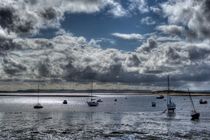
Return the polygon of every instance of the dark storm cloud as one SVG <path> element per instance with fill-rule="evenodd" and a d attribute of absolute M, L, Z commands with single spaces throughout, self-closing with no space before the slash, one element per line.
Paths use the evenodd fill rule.
<path fill-rule="evenodd" d="M 14 24 L 14 20 L 16 17 L 14 14 L 14 12 L 15 10 L 9 7 L 0 7 L 0 26 L 4 28 L 7 28 L 8 30 L 12 29 Z"/>
<path fill-rule="evenodd" d="M 28 20 L 29 21 L 21 19 L 21 15 L 17 15 L 17 10 L 12 7 L 0 7 L 0 25 L 1 27 L 9 32 L 13 32 L 19 34 L 29 33 L 30 31 L 34 29 L 34 23 L 32 21 Z"/>

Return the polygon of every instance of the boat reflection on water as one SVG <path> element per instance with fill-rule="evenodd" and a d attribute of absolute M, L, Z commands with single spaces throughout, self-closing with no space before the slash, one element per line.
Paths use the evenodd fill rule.
<path fill-rule="evenodd" d="M 171 118 L 169 119 L 174 119 L 176 117 L 176 113 L 174 112 L 167 112 L 166 115 L 167 113 L 167 117 Z"/>

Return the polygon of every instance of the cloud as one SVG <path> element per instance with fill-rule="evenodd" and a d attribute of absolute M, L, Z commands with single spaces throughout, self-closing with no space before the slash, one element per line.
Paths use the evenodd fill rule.
<path fill-rule="evenodd" d="M 123 8 L 121 4 L 113 0 L 108 0 L 107 2 L 109 3 L 107 3 L 111 8 L 108 12 L 115 16 L 115 17 L 119 17 L 126 16 L 128 13 L 128 11 L 127 11 Z"/>
<path fill-rule="evenodd" d="M 30 35 L 32 36 L 38 34 L 40 29 L 47 28 L 60 28 L 60 23 L 64 18 L 64 14 L 67 13 L 71 14 L 72 13 L 87 13 L 89 14 L 99 12 L 103 10 L 108 13 L 116 17 L 126 16 L 127 12 L 120 3 L 113 0 L 69 0 L 32 0 L 34 1 L 26 0 L 2 0 L 0 3 L 0 36 L 9 36 L 7 37 L 16 36 L 26 36 Z"/>
<path fill-rule="evenodd" d="M 1 79 L 7 80 L 10 79 L 32 80 L 36 80 L 40 78 L 44 80 L 79 81 L 88 81 L 92 79 L 103 82 L 113 82 L 118 81 L 128 83 L 132 82 L 144 85 L 165 86 L 165 78 L 167 74 L 170 74 L 173 80 L 174 85 L 181 86 L 186 85 L 181 82 L 190 80 L 195 81 L 199 78 L 201 82 L 203 77 L 202 70 L 205 74 L 209 73 L 210 58 L 208 55 L 209 51 L 208 42 L 200 43 L 190 43 L 182 41 L 166 42 L 158 41 L 160 40 L 158 36 L 148 38 L 135 52 L 126 52 L 115 49 L 102 49 L 96 40 L 88 40 L 83 37 L 76 37 L 64 32 L 62 35 L 58 35 L 51 39 L 31 38 L 18 38 L 7 42 L 7 46 L 11 46 L 9 50 L 4 50 L 5 54 L 0 56 L 0 67 Z M 203 82 L 208 80 L 204 78 Z M 13 48 L 12 46 L 18 46 Z M 200 69 L 199 74 L 198 69 Z"/>
<path fill-rule="evenodd" d="M 180 1 L 171 0 L 161 4 L 164 15 L 168 20 L 166 24 L 158 25 L 156 29 L 160 32 L 145 36 L 135 33 L 125 34 L 127 33 L 111 33 L 114 37 L 125 40 L 135 40 L 144 42 L 133 52 L 122 51 L 115 49 L 103 49 L 99 44 L 105 42 L 116 43 L 111 39 L 101 38 L 88 40 L 84 37 L 74 35 L 65 31 L 60 28 L 60 21 L 65 19 L 64 14 L 81 13 L 86 13 L 90 14 L 102 11 L 117 17 L 126 16 L 129 12 L 137 10 L 144 14 L 150 10 L 146 1 L 140 0 L 135 0 L 128 3 L 129 7 L 126 11 L 119 1 L 109 0 L 72 0 L 71 1 L 63 0 L 2 0 L 0 4 L 0 78 L 3 80 L 37 80 L 41 77 L 44 80 L 79 81 L 89 81 L 93 79 L 98 81 L 107 82 L 113 82 L 117 81 L 129 83 L 139 83 L 143 85 L 148 85 L 165 86 L 165 79 L 166 75 L 170 74 L 173 80 L 173 85 L 186 87 L 191 82 L 208 82 L 209 77 L 205 75 L 210 75 L 209 69 L 210 65 L 209 48 L 210 43 L 209 38 L 209 5 L 208 1 Z M 53 38 L 47 39 L 30 37 L 39 33 L 39 30 L 44 28 L 57 28 L 58 32 Z M 187 41 L 183 36 L 190 38 L 195 38 L 195 41 Z M 147 17 L 143 22 L 147 23 L 151 19 Z"/>
<path fill-rule="evenodd" d="M 120 39 L 127 40 L 142 40 L 144 38 L 141 34 L 133 33 L 129 34 L 121 33 L 112 33 L 112 36 L 116 37 Z"/>
<path fill-rule="evenodd" d="M 210 23 L 209 16 L 210 18 L 209 0 L 198 1 L 196 0 L 189 0 L 183 1 L 179 0 L 177 1 L 171 0 L 167 2 L 166 2 L 161 5 L 163 12 L 168 19 L 169 24 L 174 24 L 178 25 L 178 24 L 186 28 L 187 31 L 185 35 L 186 35 L 186 37 L 194 39 L 203 40 L 208 39 L 210 36 Z"/>
<path fill-rule="evenodd" d="M 156 23 L 152 18 L 147 16 L 147 17 L 142 18 L 141 21 L 142 24 L 151 25 L 155 25 Z"/>
<path fill-rule="evenodd" d="M 129 0 L 130 4 L 129 5 L 129 10 L 132 11 L 138 10 L 140 13 L 145 13 L 149 12 L 149 7 L 146 1 L 144 0 Z"/>
<path fill-rule="evenodd" d="M 150 11 L 152 11 L 153 13 L 160 14 L 162 12 L 160 8 L 156 6 L 151 6 L 149 7 Z"/>
<path fill-rule="evenodd" d="M 138 48 L 137 47 L 137 52 L 144 52 L 148 53 L 149 52 L 153 49 L 157 47 L 158 45 L 156 40 L 152 38 L 148 38 L 150 39 L 147 39 L 147 42 L 143 44 Z"/>
<path fill-rule="evenodd" d="M 156 29 L 163 32 L 164 33 L 172 35 L 183 35 L 185 33 L 185 29 L 181 26 L 175 25 L 160 25 L 156 27 Z"/>

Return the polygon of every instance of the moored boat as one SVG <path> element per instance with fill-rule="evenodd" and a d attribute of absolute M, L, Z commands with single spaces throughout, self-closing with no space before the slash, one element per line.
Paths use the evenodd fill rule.
<path fill-rule="evenodd" d="M 191 120 L 198 120 L 200 116 L 200 113 L 196 111 L 192 98 L 190 92 L 188 88 L 189 95 L 193 109 L 191 113 Z"/>
<path fill-rule="evenodd" d="M 165 97 L 162 95 L 158 96 L 157 95 L 156 99 L 163 99 Z"/>
<path fill-rule="evenodd" d="M 93 81 L 91 84 L 91 97 L 90 101 L 87 101 L 88 106 L 91 107 L 95 107 L 99 105 L 99 102 L 96 101 L 96 99 L 94 99 L 92 95 L 93 93 Z"/>
<path fill-rule="evenodd" d="M 64 99 L 63 104 L 67 104 L 68 103 L 66 99 L 65 101 Z"/>
<path fill-rule="evenodd" d="M 208 102 L 206 100 L 200 99 L 199 102 L 201 104 L 207 104 Z"/>
<path fill-rule="evenodd" d="M 152 102 L 152 107 L 156 107 L 156 102 Z"/>
<path fill-rule="evenodd" d="M 174 112 L 176 108 L 176 105 L 172 100 L 171 96 L 169 96 L 170 87 L 169 74 L 167 80 L 168 78 L 168 85 L 167 98 L 167 108 L 168 112 Z"/>
<path fill-rule="evenodd" d="M 42 109 L 43 107 L 39 102 L 39 91 L 40 93 L 39 88 L 39 82 L 38 84 L 38 91 L 37 104 L 34 105 L 34 109 Z"/>

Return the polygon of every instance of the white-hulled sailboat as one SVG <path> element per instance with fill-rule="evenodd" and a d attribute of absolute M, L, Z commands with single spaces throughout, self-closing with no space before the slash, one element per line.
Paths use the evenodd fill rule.
<path fill-rule="evenodd" d="M 168 112 L 174 112 L 176 108 L 176 105 L 172 100 L 171 96 L 169 95 L 170 89 L 170 80 L 169 82 L 170 78 L 169 80 L 169 74 L 167 78 L 168 83 L 168 87 L 167 96 L 167 108 Z"/>
<path fill-rule="evenodd" d="M 93 81 L 91 84 L 91 97 L 90 101 L 87 101 L 88 106 L 93 107 L 95 107 L 99 105 L 99 101 L 98 103 L 95 98 L 94 99 L 92 95 L 93 93 Z"/>

